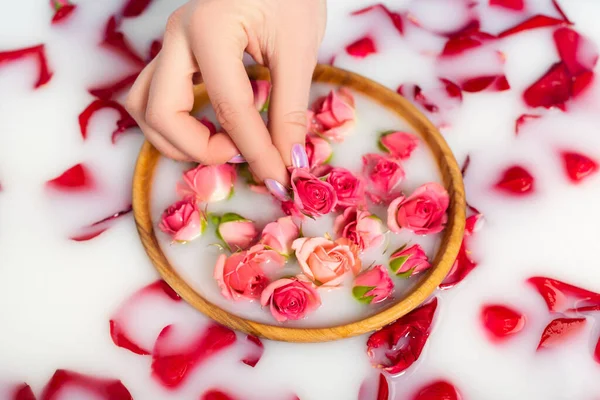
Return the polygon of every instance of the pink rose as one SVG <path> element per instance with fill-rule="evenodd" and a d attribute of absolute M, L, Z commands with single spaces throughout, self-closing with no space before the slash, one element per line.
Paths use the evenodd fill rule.
<path fill-rule="evenodd" d="M 407 278 L 427 269 L 431 266 L 425 253 L 420 245 L 416 244 L 406 248 L 406 245 L 395 251 L 390 257 L 389 265 L 391 270 L 398 276 L 403 278 Z"/>
<path fill-rule="evenodd" d="M 355 298 L 360 301 L 368 304 L 381 302 L 387 299 L 391 295 L 394 285 L 391 279 L 383 265 L 376 265 L 372 268 L 363 272 L 355 278 L 352 293 Z"/>
<path fill-rule="evenodd" d="M 355 116 L 354 99 L 352 93 L 345 88 L 341 88 L 337 92 L 333 90 L 327 95 L 316 100 L 312 107 L 312 110 L 308 112 L 307 116 L 310 131 L 337 142 L 342 142 L 349 131 L 354 126 Z"/>
<path fill-rule="evenodd" d="M 200 202 L 216 202 L 228 198 L 232 193 L 237 174 L 234 166 L 229 164 L 207 166 L 200 165 L 183 173 L 183 183 L 178 183 L 177 188 L 178 195 L 185 197 L 192 195 Z"/>
<path fill-rule="evenodd" d="M 400 131 L 391 131 L 385 133 L 380 137 L 379 144 L 381 148 L 388 152 L 394 157 L 401 159 L 408 159 L 413 151 L 418 146 L 418 138 L 412 134 Z"/>
<path fill-rule="evenodd" d="M 384 203 L 393 197 L 393 193 L 399 184 L 405 178 L 405 173 L 399 161 L 390 156 L 372 153 L 364 155 L 362 159 L 363 163 L 363 174 L 367 179 L 368 191 L 372 200 L 377 204 Z"/>
<path fill-rule="evenodd" d="M 296 168 L 292 170 L 291 176 L 292 188 L 294 196 L 294 203 L 301 212 L 311 217 L 323 215 L 327 214 L 333 210 L 337 204 L 337 197 L 334 188 L 328 183 L 321 180 L 304 169 Z"/>
<path fill-rule="evenodd" d="M 358 246 L 360 250 L 364 250 L 382 245 L 384 239 L 384 235 L 382 229 L 382 221 L 376 216 L 371 214 L 367 211 L 359 210 L 355 207 L 350 207 L 345 210 L 343 214 L 336 217 L 334 224 L 334 231 L 337 236 L 346 238 L 350 240 Z"/>
<path fill-rule="evenodd" d="M 321 299 L 313 284 L 297 278 L 284 278 L 273 282 L 266 287 L 262 293 L 261 298 L 261 306 L 269 305 L 271 313 L 277 321 L 282 322 L 289 320 L 298 320 L 303 318 L 309 313 L 317 309 L 321 304 Z"/>
<path fill-rule="evenodd" d="M 251 84 L 254 95 L 254 104 L 256 108 L 259 112 L 263 112 L 268 110 L 270 93 L 271 85 L 269 81 L 263 80 L 250 80 Z"/>
<path fill-rule="evenodd" d="M 335 167 L 337 168 L 332 168 L 327 177 L 327 182 L 331 184 L 336 193 L 338 201 L 338 207 L 342 208 L 352 206 L 366 205 L 365 199 L 364 184 L 362 180 L 353 175 L 349 170 Z"/>
<path fill-rule="evenodd" d="M 291 254 L 293 241 L 299 237 L 299 229 L 290 216 L 279 218 L 276 222 L 272 222 L 266 225 L 262 232 L 262 237 L 260 242 L 269 248 L 274 250 L 278 253 L 287 257 Z"/>
<path fill-rule="evenodd" d="M 407 198 L 401 196 L 392 201 L 388 208 L 388 215 L 387 226 L 394 232 L 400 232 L 402 228 L 412 231 L 419 235 L 423 235 L 435 233 L 442 231 L 447 220 L 447 216 L 446 212 L 449 205 L 449 196 L 446 190 L 439 183 L 428 183 L 419 187 Z"/>
<path fill-rule="evenodd" d="M 358 255 L 358 246 L 354 245 L 349 239 L 341 238 L 334 242 L 323 237 L 315 237 L 313 238 L 300 238 L 295 240 L 292 245 L 301 268 L 304 274 L 312 281 L 318 285 L 329 286 L 336 286 L 341 283 L 348 272 L 357 275 L 363 266 Z"/>
<path fill-rule="evenodd" d="M 214 271 L 214 277 L 220 287 L 222 295 L 226 298 L 234 300 L 245 299 L 259 299 L 262 292 L 269 282 L 265 268 L 280 268 L 285 264 L 285 259 L 275 251 L 265 249 L 263 245 L 255 245 L 248 250 L 235 253 L 228 257 L 223 254 L 218 257 Z"/>
<path fill-rule="evenodd" d="M 174 241 L 184 243 L 195 239 L 202 234 L 206 226 L 206 218 L 203 212 L 199 210 L 194 200 L 189 198 L 177 202 L 170 206 L 163 212 L 159 226 L 162 231 L 170 235 Z"/>
<path fill-rule="evenodd" d="M 249 247 L 257 236 L 258 233 L 253 221 L 247 219 L 235 213 L 227 213 L 220 217 L 214 216 L 214 222 L 217 227 L 217 235 L 226 245 L 230 251 L 246 250 Z"/>
<path fill-rule="evenodd" d="M 327 140 L 315 135 L 308 134 L 306 137 L 306 141 L 305 148 L 309 162 L 309 168 L 312 169 L 323 164 L 328 162 L 332 155 L 332 150 L 331 146 Z"/>

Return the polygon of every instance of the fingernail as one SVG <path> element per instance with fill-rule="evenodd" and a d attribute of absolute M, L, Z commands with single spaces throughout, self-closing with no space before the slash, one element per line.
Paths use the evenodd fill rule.
<path fill-rule="evenodd" d="M 240 154 L 237 155 L 231 158 L 228 162 L 229 163 L 235 164 L 244 163 L 246 162 L 245 158 Z"/>
<path fill-rule="evenodd" d="M 267 188 L 271 193 L 275 197 L 281 201 L 285 201 L 290 200 L 290 198 L 286 189 L 282 184 L 273 179 L 265 179 L 264 183 Z"/>
<path fill-rule="evenodd" d="M 291 157 L 293 166 L 297 168 L 308 168 L 309 164 L 308 159 L 306 152 L 304 148 L 301 144 L 294 144 L 292 148 Z"/>

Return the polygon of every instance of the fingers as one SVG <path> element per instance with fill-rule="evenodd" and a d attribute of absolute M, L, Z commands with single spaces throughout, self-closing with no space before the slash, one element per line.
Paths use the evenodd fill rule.
<path fill-rule="evenodd" d="M 238 34 L 234 28 L 230 33 L 220 32 L 220 36 L 216 38 L 212 35 L 194 33 L 195 42 L 193 47 L 210 99 L 219 121 L 224 130 L 228 133 L 254 173 L 262 180 L 271 179 L 287 185 L 289 181 L 289 175 L 277 148 L 273 144 L 270 135 L 260 115 L 254 106 L 253 94 L 249 80 L 242 61 L 242 55 L 247 43 L 244 30 L 240 28 Z M 219 21 L 213 21 L 217 26 Z"/>

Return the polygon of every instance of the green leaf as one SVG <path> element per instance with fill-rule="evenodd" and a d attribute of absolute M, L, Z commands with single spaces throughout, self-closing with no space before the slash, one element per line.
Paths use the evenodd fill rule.
<path fill-rule="evenodd" d="M 216 227 L 220 224 L 220 217 L 217 215 L 208 213 L 210 214 L 207 215 L 210 221 L 210 223 Z"/>
<path fill-rule="evenodd" d="M 407 279 L 411 277 L 413 275 L 415 268 L 413 268 L 409 270 L 402 273 L 397 273 L 396 276 L 403 279 Z"/>
<path fill-rule="evenodd" d="M 234 195 L 235 193 L 235 191 L 233 184 L 226 200 L 230 200 Z"/>
<path fill-rule="evenodd" d="M 323 163 L 324 164 L 329 164 L 333 158 L 333 151 L 332 151 L 329 156 Z"/>
<path fill-rule="evenodd" d="M 389 130 L 382 132 L 379 137 L 378 142 L 377 144 L 379 149 L 384 152 L 389 153 L 389 149 L 383 145 L 382 140 L 381 140 L 383 137 L 395 132 L 397 132 L 393 130 Z"/>
<path fill-rule="evenodd" d="M 267 112 L 269 108 L 270 102 L 270 92 L 269 94 L 266 101 L 260 111 L 259 111 L 260 113 Z"/>
<path fill-rule="evenodd" d="M 374 298 L 376 296 L 369 296 L 365 297 L 367 293 L 376 288 L 374 287 L 376 286 L 355 286 L 352 290 L 353 297 L 357 300 L 363 303 L 370 304 Z"/>
<path fill-rule="evenodd" d="M 231 212 L 223 215 L 220 220 L 220 224 L 222 224 L 228 222 L 236 222 L 240 221 L 245 222 L 251 222 L 251 221 L 240 215 L 236 213 L 231 213 Z"/>
<path fill-rule="evenodd" d="M 391 270 L 395 273 L 401 268 L 404 263 L 408 260 L 409 256 L 402 256 L 389 261 L 389 265 Z"/>

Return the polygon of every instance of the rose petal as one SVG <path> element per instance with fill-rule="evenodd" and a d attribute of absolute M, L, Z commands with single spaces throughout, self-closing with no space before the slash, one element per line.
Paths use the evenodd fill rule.
<path fill-rule="evenodd" d="M 101 100 L 110 100 L 118 94 L 122 92 L 131 87 L 137 78 L 140 72 L 136 72 L 117 81 L 101 86 L 89 89 L 88 91 L 92 96 L 96 97 Z"/>
<path fill-rule="evenodd" d="M 255 367 L 260 360 L 264 351 L 264 346 L 262 342 L 257 336 L 247 335 L 246 340 L 250 343 L 251 349 L 244 357 L 241 361 L 245 364 L 251 367 Z"/>
<path fill-rule="evenodd" d="M 512 308 L 499 304 L 494 304 L 490 305 L 485 305 L 481 311 L 481 321 L 487 333 L 492 340 L 504 340 L 513 335 L 519 332 L 524 328 L 526 320 L 522 313 Z"/>
<path fill-rule="evenodd" d="M 151 43 L 149 51 L 149 57 L 148 62 L 152 61 L 158 54 L 161 51 L 162 47 L 162 42 L 159 40 L 155 40 Z"/>
<path fill-rule="evenodd" d="M 549 323 L 544 330 L 537 348 L 538 351 L 543 348 L 552 348 L 556 347 L 565 341 L 577 335 L 584 327 L 586 322 L 586 318 L 557 318 Z"/>
<path fill-rule="evenodd" d="M 553 35 L 555 44 L 560 57 L 569 72 L 574 76 L 579 75 L 585 72 L 592 71 L 598 60 L 598 50 L 596 45 L 588 39 L 582 36 L 573 29 L 567 27 L 563 27 L 556 30 Z"/>
<path fill-rule="evenodd" d="M 46 182 L 46 187 L 55 190 L 69 192 L 90 190 L 94 188 L 95 184 L 95 180 L 90 171 L 84 164 L 76 164 L 76 165 L 64 171 L 61 175 Z"/>
<path fill-rule="evenodd" d="M 101 398 L 107 400 L 134 400 L 130 393 L 120 380 L 95 377 L 85 375 L 71 371 L 59 369 L 54 374 L 43 390 L 39 400 L 57 400 L 61 398 L 60 393 L 64 388 L 71 387 L 75 387 L 88 393 L 96 399 Z"/>
<path fill-rule="evenodd" d="M 146 63 L 137 53 L 132 47 L 125 35 L 119 31 L 119 24 L 117 16 L 111 16 L 107 22 L 104 33 L 104 37 L 101 45 L 113 51 L 136 64 L 143 67 Z"/>
<path fill-rule="evenodd" d="M 374 41 L 371 37 L 367 36 L 362 38 L 361 38 L 350 44 L 346 48 L 346 52 L 350 55 L 357 58 L 364 58 L 371 54 L 376 53 L 377 49 Z"/>
<path fill-rule="evenodd" d="M 437 380 L 439 381 L 432 382 L 423 387 L 414 395 L 413 400 L 461 400 L 462 398 L 458 391 L 450 382 L 442 380 Z"/>
<path fill-rule="evenodd" d="M 113 225 L 114 221 L 132 212 L 132 207 L 130 204 L 128 207 L 120 211 L 114 213 L 105 218 L 102 219 L 82 228 L 80 232 L 70 236 L 69 239 L 78 242 L 88 241 L 94 239 L 107 230 Z"/>
<path fill-rule="evenodd" d="M 135 121 L 122 105 L 113 100 L 95 100 L 87 106 L 79 115 L 79 122 L 80 130 L 83 140 L 87 139 L 89 121 L 93 117 L 96 112 L 107 108 L 112 109 L 118 112 L 120 118 L 116 122 L 117 127 L 112 133 L 111 140 L 114 145 L 118 136 L 130 128 L 137 127 L 137 123 Z"/>
<path fill-rule="evenodd" d="M 147 8 L 150 4 L 152 0 L 128 0 L 122 9 L 121 14 L 125 17 L 136 17 L 142 14 Z"/>
<path fill-rule="evenodd" d="M 516 120 L 515 127 L 515 135 L 518 135 L 520 130 L 524 124 L 528 123 L 527 122 L 532 120 L 541 118 L 541 115 L 527 114 L 523 114 Z"/>
<path fill-rule="evenodd" d="M 594 160 L 580 153 L 564 151 L 561 154 L 564 169 L 571 182 L 577 183 L 597 172 L 599 167 L 598 163 Z"/>
<path fill-rule="evenodd" d="M 34 87 L 36 89 L 49 82 L 53 75 L 53 74 L 48 65 L 45 47 L 44 43 L 36 46 L 14 50 L 4 51 L 0 51 L 0 67 L 3 63 L 7 63 L 25 58 L 31 56 L 35 57 L 38 65 L 38 77 Z"/>
<path fill-rule="evenodd" d="M 572 310 L 585 305 L 595 305 L 600 304 L 600 294 L 554 279 L 545 277 L 532 277 L 527 280 L 537 291 L 544 300 L 550 312 L 564 312 Z"/>
<path fill-rule="evenodd" d="M 475 31 L 468 34 L 461 35 L 450 38 L 446 43 L 441 54 L 442 57 L 457 56 L 462 54 L 470 50 L 477 48 L 494 40 L 494 36 L 484 32 Z"/>
<path fill-rule="evenodd" d="M 570 23 L 562 19 L 559 19 L 543 15 L 535 15 L 531 17 L 513 27 L 510 28 L 498 34 L 498 38 L 503 38 L 509 36 L 522 32 L 545 27 L 560 25 L 565 25 Z"/>
<path fill-rule="evenodd" d="M 524 0 L 489 0 L 489 5 L 514 11 L 523 11 L 524 9 L 524 4 L 525 6 Z"/>
<path fill-rule="evenodd" d="M 595 348 L 594 355 L 594 360 L 598 363 L 600 364 L 600 336 L 599 338 Z"/>
<path fill-rule="evenodd" d="M 377 4 L 355 11 L 350 14 L 353 15 L 361 15 L 365 13 L 369 12 L 373 10 L 382 10 L 387 16 L 391 21 L 398 32 L 402 35 L 403 33 L 403 23 L 401 14 L 394 12 L 390 11 L 384 4 L 378 3 Z"/>
<path fill-rule="evenodd" d="M 458 255 L 449 273 L 444 280 L 439 286 L 440 289 L 449 289 L 456 285 L 466 278 L 478 264 L 472 260 L 469 248 L 469 239 L 473 234 L 479 230 L 482 225 L 481 222 L 483 219 L 482 215 L 478 213 L 467 218 L 466 222 L 464 235 Z"/>
<path fill-rule="evenodd" d="M 237 399 L 226 393 L 216 389 L 209 389 L 208 391 L 204 392 L 204 393 L 200 398 L 200 400 L 237 400 Z"/>
<path fill-rule="evenodd" d="M 506 169 L 503 173 L 501 177 L 495 185 L 495 188 L 506 193 L 520 196 L 530 194 L 534 189 L 534 177 L 523 167 L 516 165 Z"/>
<path fill-rule="evenodd" d="M 73 11 L 76 9 L 76 5 L 72 4 L 69 2 L 59 1 L 53 0 L 51 2 L 55 11 L 55 13 L 51 21 L 51 25 L 56 25 L 67 20 L 70 15 L 72 15 Z M 65 3 L 67 4 L 60 4 Z"/>

